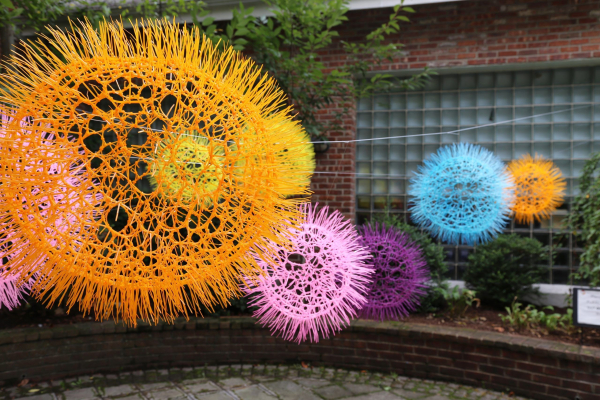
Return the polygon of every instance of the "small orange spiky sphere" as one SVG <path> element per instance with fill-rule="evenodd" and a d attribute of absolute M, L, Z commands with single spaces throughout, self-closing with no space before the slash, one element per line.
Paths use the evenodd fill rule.
<path fill-rule="evenodd" d="M 102 23 L 96 32 L 89 23 L 84 23 L 70 34 L 50 28 L 50 37 L 25 46 L 21 55 L 12 58 L 8 74 L 0 77 L 0 86 L 7 87 L 0 100 L 11 105 L 15 114 L 0 140 L 3 157 L 0 171 L 3 181 L 0 190 L 2 215 L 7 214 L 31 248 L 30 255 L 13 266 L 28 275 L 35 257 L 46 257 L 40 279 L 31 290 L 51 304 L 66 296 L 70 308 L 77 303 L 82 311 L 94 311 L 97 318 L 119 317 L 134 325 L 137 318 L 152 321 L 171 320 L 180 313 L 199 312 L 201 303 L 210 308 L 240 294 L 238 278 L 241 273 L 255 276 L 261 272 L 248 251 L 271 241 L 277 242 L 293 221 L 300 220 L 298 204 L 307 200 L 310 171 L 296 167 L 294 160 L 307 151 L 296 124 L 290 124 L 289 109 L 284 109 L 285 94 L 249 60 L 230 48 L 220 51 L 196 29 L 189 31 L 169 22 L 144 22 L 127 31 L 120 22 Z M 78 212 L 70 211 L 66 202 L 50 201 L 43 214 L 37 206 L 58 189 L 65 176 L 48 174 L 51 166 L 59 164 L 64 172 L 75 169 L 86 178 L 86 184 L 70 187 Z M 51 230 L 53 240 L 46 240 L 49 226 L 66 214 L 75 218 L 73 228 Z M 22 162 L 35 166 L 31 174 L 23 174 Z M 290 193 L 305 197 L 289 199 Z M 24 129 L 18 121 L 28 121 Z M 75 233 L 81 236 L 73 243 Z"/>
<path fill-rule="evenodd" d="M 522 223 L 530 223 L 535 219 L 540 220 L 543 218 L 548 218 L 555 209 L 562 204 L 566 183 L 559 170 L 552 162 L 537 155 L 534 158 L 527 154 L 520 159 L 511 161 L 508 166 L 508 170 L 512 174 L 515 184 L 515 202 L 512 208 L 513 213 L 517 222 Z"/>

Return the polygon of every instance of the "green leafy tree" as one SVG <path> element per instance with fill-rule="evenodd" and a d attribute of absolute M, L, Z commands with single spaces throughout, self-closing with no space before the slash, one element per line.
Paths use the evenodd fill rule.
<path fill-rule="evenodd" d="M 474 254 L 469 255 L 467 269 L 463 277 L 467 287 L 475 291 L 484 304 L 503 307 L 511 304 L 515 297 L 521 299 L 526 296 L 539 296 L 539 289 L 531 285 L 541 282 L 548 276 L 548 268 L 545 264 L 550 256 L 548 247 L 544 246 L 537 240 L 512 234 L 510 235 L 500 235 L 494 240 L 477 247 Z"/>
<path fill-rule="evenodd" d="M 40 31 L 62 19 L 87 17 L 92 23 L 97 24 L 101 19 L 110 16 L 110 9 L 104 1 L 94 0 L 90 1 L 82 0 L 0 0 L 0 24 L 1 50 L 0 57 L 5 63 L 14 49 L 14 45 L 22 30 L 29 29 Z"/>
<path fill-rule="evenodd" d="M 24 29 L 39 31 L 43 31 L 46 27 L 59 25 L 65 28 L 69 28 L 69 20 L 88 19 L 96 28 L 101 21 L 112 18 L 128 17 L 159 18 L 170 18 L 192 9 L 201 12 L 205 4 L 201 1 L 194 1 L 190 3 L 185 0 L 144 0 L 137 3 L 131 8 L 126 7 L 126 0 L 114 0 L 110 2 L 103 0 L 0 0 L 0 25 L 2 41 L 1 47 L 2 51 L 2 58 L 8 58 L 16 39 Z"/>
<path fill-rule="evenodd" d="M 15 33 L 13 24 L 11 22 L 23 12 L 23 7 L 16 7 L 11 0 L 0 0 L 0 61 L 4 62 L 6 59 L 14 42 L 14 37 Z"/>
<path fill-rule="evenodd" d="M 344 117 L 351 113 L 354 101 L 358 98 L 394 88 L 413 89 L 424 85 L 430 73 L 426 70 L 407 79 L 397 80 L 391 74 L 369 72 L 377 67 L 399 55 L 404 45 L 386 40 L 400 31 L 400 23 L 410 21 L 407 15 L 415 11 L 400 4 L 394 7 L 388 21 L 365 36 L 364 41 L 354 43 L 340 40 L 337 28 L 347 20 L 348 0 L 263 0 L 273 9 L 274 17 L 258 18 L 252 16 L 253 8 L 246 8 L 241 4 L 233 10 L 233 20 L 223 24 L 216 23 L 202 1 L 190 0 L 142 0 L 132 8 L 126 8 L 124 0 L 109 3 L 103 0 L 0 0 L 3 4 L 0 25 L 17 32 L 22 26 L 39 30 L 49 25 L 66 24 L 68 19 L 86 18 L 96 25 L 103 19 L 111 17 L 137 17 L 154 18 L 171 17 L 188 12 L 194 24 L 208 37 L 222 46 L 230 43 L 237 51 L 249 50 L 249 54 L 263 67 L 263 71 L 273 76 L 288 96 L 289 105 L 293 105 L 296 116 L 313 138 L 320 138 L 328 131 L 340 129 Z M 332 68 L 322 61 L 320 52 L 333 44 L 337 39 L 344 53 L 340 58 L 345 60 L 342 65 Z M 324 123 L 318 117 L 319 111 L 333 104 L 339 104 L 342 108 L 336 108 L 333 120 Z M 8 46 L 3 46 L 3 54 L 7 55 Z M 5 41 L 13 43 L 12 36 Z"/>
<path fill-rule="evenodd" d="M 111 9 L 105 1 L 95 0 L 0 0 L 11 2 L 16 7 L 12 13 L 4 14 L 12 8 L 9 7 L 0 14 L 0 26 L 13 26 L 17 34 L 24 29 L 32 29 L 38 31 L 42 30 L 49 25 L 54 25 L 61 20 L 65 20 L 69 17 L 75 18 L 87 16 L 91 21 L 98 21 L 103 17 L 109 17 L 111 14 Z"/>
<path fill-rule="evenodd" d="M 580 258 L 580 266 L 575 276 L 576 279 L 588 280 L 591 286 L 600 286 L 600 153 L 596 153 L 588 160 L 584 166 L 582 175 L 579 180 L 580 194 L 576 196 L 573 202 L 569 218 L 569 225 L 579 243 L 585 250 Z"/>
<path fill-rule="evenodd" d="M 476 307 L 480 307 L 480 299 L 476 298 L 476 292 L 468 289 L 461 289 L 457 286 L 454 286 L 453 289 L 447 289 L 443 291 L 444 297 L 448 305 L 448 315 L 453 319 L 464 318 L 468 309 L 473 306 L 473 303 L 476 303 Z"/>
<path fill-rule="evenodd" d="M 0 27 L 4 27 L 20 15 L 25 10 L 21 7 L 16 7 L 11 0 L 0 0 Z"/>
<path fill-rule="evenodd" d="M 135 15 L 146 18 L 153 18 L 155 19 L 169 17 L 175 17 L 178 15 L 187 11 L 189 7 L 195 7 L 199 10 L 204 6 L 204 2 L 193 2 L 189 5 L 187 0 L 144 0 L 135 5 Z M 126 16 L 129 12 L 124 12 L 121 16 Z"/>
<path fill-rule="evenodd" d="M 254 18 L 251 14 L 254 9 L 241 6 L 233 10 L 233 18 L 221 31 L 208 15 L 207 11 L 200 8 L 190 11 L 194 22 L 212 40 L 231 44 L 237 50 L 249 49 L 249 54 L 262 66 L 264 71 L 274 77 L 282 89 L 287 93 L 289 101 L 307 132 L 314 138 L 320 138 L 328 131 L 340 129 L 343 118 L 352 112 L 352 105 L 356 99 L 393 88 L 412 89 L 424 86 L 430 73 L 427 69 L 421 73 L 401 81 L 389 74 L 375 73 L 370 77 L 370 71 L 400 54 L 402 44 L 385 41 L 400 31 L 400 23 L 409 20 L 406 14 L 415 12 L 411 7 L 395 6 L 387 22 L 368 34 L 363 42 L 355 43 L 339 40 L 338 27 L 347 20 L 348 0 L 263 0 L 270 6 L 275 16 L 266 18 Z M 339 58 L 345 60 L 342 65 L 332 68 L 323 61 L 320 53 L 333 44 L 338 39 L 344 53 Z M 337 110 L 332 121 L 324 122 L 318 119 L 318 112 L 332 104 L 339 104 L 342 108 Z"/>
<path fill-rule="evenodd" d="M 23 28 L 38 30 L 63 14 L 65 10 L 64 3 L 59 0 L 0 0 L 0 32 L 1 42 L 0 46 L 1 50 L 0 58 L 5 62 L 13 50 L 13 48 L 16 38 Z"/>

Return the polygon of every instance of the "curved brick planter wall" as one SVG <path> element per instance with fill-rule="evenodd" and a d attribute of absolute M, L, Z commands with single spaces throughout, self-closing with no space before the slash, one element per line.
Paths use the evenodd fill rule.
<path fill-rule="evenodd" d="M 559 399 L 600 399 L 600 349 L 561 344 L 540 339 L 524 338 L 458 328 L 445 328 L 413 324 L 354 321 L 350 328 L 331 339 L 314 344 L 299 345 L 271 337 L 268 331 L 256 325 L 253 318 L 224 318 L 220 319 L 195 319 L 179 321 L 173 325 L 150 326 L 142 324 L 133 329 L 112 322 L 75 324 L 48 328 L 36 328 L 0 331 L 0 383 L 8 385 L 25 378 L 38 381 L 88 374 L 157 368 L 187 367 L 215 364 L 310 362 L 313 366 L 320 365 L 391 372 L 407 376 L 449 381 L 505 391 L 509 389 L 517 394 L 540 400 Z"/>

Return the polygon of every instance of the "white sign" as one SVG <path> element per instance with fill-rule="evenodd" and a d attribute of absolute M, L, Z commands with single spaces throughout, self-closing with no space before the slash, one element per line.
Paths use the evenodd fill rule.
<path fill-rule="evenodd" d="M 576 316 L 575 321 L 577 325 L 583 325 L 600 326 L 600 290 L 575 289 L 576 293 L 576 311 L 575 309 Z"/>

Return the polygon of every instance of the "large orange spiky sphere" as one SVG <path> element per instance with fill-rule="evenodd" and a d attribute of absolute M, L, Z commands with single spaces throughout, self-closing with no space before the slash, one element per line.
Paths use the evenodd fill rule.
<path fill-rule="evenodd" d="M 520 223 L 530 223 L 535 219 L 540 220 L 543 218 L 548 218 L 555 209 L 562 204 L 566 183 L 559 170 L 552 162 L 537 155 L 534 158 L 527 154 L 520 159 L 511 161 L 508 166 L 508 170 L 512 174 L 515 184 L 515 202 L 512 210 L 516 220 Z"/>
<path fill-rule="evenodd" d="M 40 279 L 31 290 L 51 304 L 66 295 L 70 307 L 77 303 L 83 311 L 95 311 L 96 318 L 116 317 L 133 324 L 137 318 L 153 321 L 163 318 L 170 320 L 179 313 L 198 312 L 200 302 L 209 308 L 239 294 L 238 275 L 261 273 L 253 258 L 246 256 L 252 248 L 283 239 L 274 233 L 287 231 L 289 222 L 299 220 L 298 204 L 306 199 L 288 199 L 290 194 L 307 196 L 310 172 L 296 166 L 294 159 L 308 151 L 296 124 L 289 123 L 289 109 L 282 109 L 285 94 L 251 62 L 230 48 L 220 52 L 196 30 L 185 30 L 170 22 L 145 22 L 126 31 L 121 23 L 102 23 L 97 32 L 86 22 L 71 35 L 52 28 L 46 41 L 24 46 L 23 54 L 12 59 L 9 74 L 0 77 L 0 85 L 8 88 L 0 98 L 14 109 L 14 116 L 0 140 L 2 155 L 1 215 L 7 214 L 30 247 L 30 256 L 14 266 L 28 275 L 35 259 L 46 257 Z M 37 206 L 58 190 L 65 174 L 75 168 L 87 183 L 68 188 L 76 202 L 78 212 L 71 212 L 65 202 L 50 201 L 43 214 Z M 52 240 L 46 240 L 48 228 L 66 216 L 75 215 L 72 228 L 51 230 Z M 51 165 L 60 165 L 62 174 L 48 174 Z M 23 164 L 34 166 L 32 174 L 23 174 Z M 75 231 L 81 237 L 73 242 Z"/>

